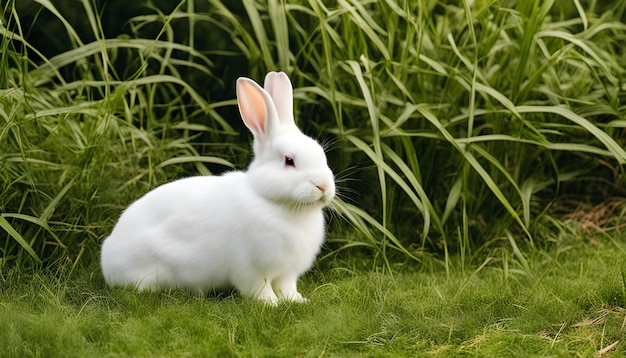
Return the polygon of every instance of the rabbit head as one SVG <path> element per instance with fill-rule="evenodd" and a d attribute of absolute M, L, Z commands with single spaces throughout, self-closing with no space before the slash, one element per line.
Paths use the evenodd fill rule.
<path fill-rule="evenodd" d="M 254 135 L 254 158 L 247 171 L 250 182 L 256 193 L 268 200 L 301 209 L 307 207 L 324 207 L 335 197 L 335 186 L 332 172 L 329 168 L 324 151 L 318 142 L 302 133 L 295 124 L 293 112 L 293 91 L 291 82 L 284 72 L 271 72 L 266 75 L 264 89 L 249 78 L 238 78 L 237 83 L 237 96 L 240 113 L 245 124 Z"/>

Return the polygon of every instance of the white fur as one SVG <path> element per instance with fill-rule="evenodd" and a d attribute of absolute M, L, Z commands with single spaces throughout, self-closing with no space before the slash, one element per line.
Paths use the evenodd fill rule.
<path fill-rule="evenodd" d="M 101 257 L 102 270 L 107 284 L 156 290 L 182 287 L 204 296 L 213 290 L 234 287 L 245 296 L 254 297 L 274 304 L 280 299 L 304 301 L 296 286 L 298 278 L 311 267 L 324 239 L 324 219 L 322 210 L 335 196 L 334 176 L 328 167 L 323 150 L 317 142 L 301 133 L 293 122 L 291 85 L 285 73 L 269 73 L 265 82 L 266 91 L 248 79 L 238 79 L 238 102 L 244 121 L 255 137 L 255 158 L 246 172 L 232 172 L 216 177 L 194 177 L 178 180 L 156 188 L 132 204 L 124 211 L 109 237 L 103 241 Z M 285 165 L 285 155 L 295 160 L 295 168 Z"/>

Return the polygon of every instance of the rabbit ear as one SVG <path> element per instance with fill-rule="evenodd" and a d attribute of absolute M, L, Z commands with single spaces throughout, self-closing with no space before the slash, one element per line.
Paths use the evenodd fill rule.
<path fill-rule="evenodd" d="M 295 125 L 293 111 L 293 90 L 291 82 L 288 76 L 283 72 L 270 72 L 265 76 L 264 87 L 265 90 L 272 98 L 277 111 L 279 119 L 283 125 Z"/>
<path fill-rule="evenodd" d="M 264 141 L 270 136 L 271 131 L 276 129 L 276 118 L 278 118 L 274 104 L 269 94 L 251 79 L 241 77 L 237 81 L 236 90 L 239 109 L 240 113 L 245 124 L 259 140 Z"/>

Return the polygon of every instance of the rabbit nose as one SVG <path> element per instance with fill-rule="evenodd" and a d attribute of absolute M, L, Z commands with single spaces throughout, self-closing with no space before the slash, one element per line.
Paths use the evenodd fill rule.
<path fill-rule="evenodd" d="M 316 184 L 315 186 L 321 191 L 325 193 L 328 187 L 326 184 Z"/>

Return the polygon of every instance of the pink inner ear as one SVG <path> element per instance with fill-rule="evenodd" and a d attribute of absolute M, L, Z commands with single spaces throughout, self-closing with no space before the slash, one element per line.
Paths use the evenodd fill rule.
<path fill-rule="evenodd" d="M 264 98 L 259 89 L 249 82 L 241 81 L 237 89 L 239 101 L 239 106 L 243 121 L 255 134 L 260 134 L 265 132 L 265 126 L 267 117 L 267 113 Z"/>

